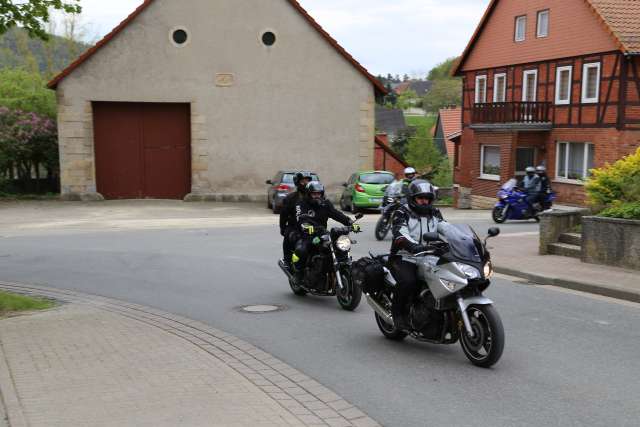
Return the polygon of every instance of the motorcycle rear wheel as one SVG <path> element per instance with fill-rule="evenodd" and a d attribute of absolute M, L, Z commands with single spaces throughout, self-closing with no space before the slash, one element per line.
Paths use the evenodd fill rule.
<path fill-rule="evenodd" d="M 352 280 L 350 273 L 345 272 L 341 272 L 341 277 L 344 288 L 342 289 L 337 289 L 336 294 L 338 302 L 342 309 L 348 311 L 352 311 L 356 309 L 360 303 L 362 295 L 362 290 Z"/>
<path fill-rule="evenodd" d="M 493 209 L 492 214 L 492 218 L 496 223 L 501 224 L 505 222 L 507 218 L 508 210 L 508 206 L 503 207 L 505 208 L 496 207 Z"/>
<path fill-rule="evenodd" d="M 295 295 L 300 296 L 305 296 L 308 292 L 300 286 L 296 284 L 294 279 L 289 279 L 289 283 L 292 291 Z"/>
<path fill-rule="evenodd" d="M 375 236 L 378 241 L 380 241 L 384 240 L 388 233 L 390 228 L 390 223 L 384 220 L 384 216 L 381 216 L 377 222 L 376 224 L 375 231 Z"/>
<path fill-rule="evenodd" d="M 397 341 L 401 341 L 405 339 L 408 334 L 402 330 L 398 329 L 393 325 L 389 324 L 378 315 L 378 313 L 374 313 L 376 322 L 380 330 L 385 337 L 390 340 Z"/>
<path fill-rule="evenodd" d="M 463 327 L 460 333 L 460 341 L 462 349 L 466 356 L 474 365 L 485 368 L 488 368 L 497 363 L 503 353 L 505 340 L 504 329 L 499 315 L 492 305 L 472 305 L 466 309 L 474 333 L 474 337 L 469 337 Z"/>

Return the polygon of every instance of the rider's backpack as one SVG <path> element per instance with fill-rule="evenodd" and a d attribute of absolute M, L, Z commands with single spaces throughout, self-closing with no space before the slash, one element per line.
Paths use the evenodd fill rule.
<path fill-rule="evenodd" d="M 363 257 L 356 261 L 352 266 L 352 276 L 355 284 L 361 288 L 363 292 L 371 294 L 383 289 L 385 276 L 384 265 L 380 260 L 369 257 Z"/>

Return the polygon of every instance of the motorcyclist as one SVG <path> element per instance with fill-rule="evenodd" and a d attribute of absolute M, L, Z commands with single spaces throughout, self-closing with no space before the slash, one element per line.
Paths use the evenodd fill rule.
<path fill-rule="evenodd" d="M 534 206 L 538 199 L 539 194 L 540 190 L 540 178 L 536 174 L 536 168 L 530 166 L 525 169 L 526 175 L 523 180 L 522 185 L 523 189 L 527 196 L 526 199 L 527 202 L 532 215 L 536 211 Z"/>
<path fill-rule="evenodd" d="M 402 193 L 406 196 L 408 193 L 408 189 L 411 182 L 417 178 L 417 173 L 414 167 L 408 167 L 404 169 L 404 178 L 402 181 Z"/>
<path fill-rule="evenodd" d="M 303 197 L 305 193 L 307 184 L 312 181 L 312 173 L 308 171 L 300 171 L 294 175 L 293 179 L 296 190 L 286 196 L 283 200 L 283 204 L 280 213 L 280 232 L 283 237 L 283 261 L 290 270 L 291 266 L 291 259 L 293 254 L 295 241 L 297 240 L 297 230 L 296 226 L 297 222 L 295 212 L 295 206 Z"/>
<path fill-rule="evenodd" d="M 329 217 L 330 218 L 346 226 L 350 226 L 354 232 L 359 232 L 360 228 L 359 224 L 355 224 L 351 219 L 341 212 L 337 210 L 331 202 L 325 198 L 325 188 L 319 181 L 312 181 L 307 184 L 305 194 L 295 205 L 294 209 L 296 220 L 296 224 L 299 231 L 298 239 L 295 245 L 295 249 L 291 259 L 296 280 L 300 281 L 302 279 L 305 262 L 313 244 L 320 244 L 314 237 L 314 227 L 322 227 L 326 228 Z"/>
<path fill-rule="evenodd" d="M 546 169 L 543 165 L 536 166 L 536 173 L 539 179 L 539 189 L 537 202 L 541 205 L 543 210 L 551 209 L 551 207 L 546 201 L 546 197 L 551 191 L 550 179 L 548 177 L 546 173 Z"/>
<path fill-rule="evenodd" d="M 393 236 L 389 266 L 398 284 L 392 303 L 392 313 L 396 329 L 409 329 L 405 316 L 405 307 L 417 290 L 417 265 L 407 260 L 406 256 L 425 251 L 435 251 L 434 247 L 424 242 L 423 237 L 424 233 L 438 231 L 438 227 L 444 220 L 439 210 L 432 205 L 435 199 L 435 188 L 429 181 L 419 179 L 412 182 L 408 189 L 408 203 L 399 208 L 395 216 L 392 230 Z"/>

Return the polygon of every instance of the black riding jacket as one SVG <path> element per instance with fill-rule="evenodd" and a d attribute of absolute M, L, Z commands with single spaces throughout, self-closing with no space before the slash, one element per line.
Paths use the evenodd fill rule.
<path fill-rule="evenodd" d="M 287 195 L 283 200 L 283 204 L 280 213 L 280 226 L 281 234 L 283 234 L 287 228 L 291 228 L 295 227 L 297 223 L 295 211 L 295 206 L 299 201 L 303 199 L 303 194 L 298 191 L 296 191 Z"/>
<path fill-rule="evenodd" d="M 329 200 L 322 200 L 322 203 L 318 206 L 310 203 L 310 202 L 307 198 L 303 198 L 295 204 L 294 211 L 295 211 L 296 223 L 298 227 L 305 222 L 306 218 L 300 218 L 301 215 L 308 215 L 312 219 L 308 222 L 312 222 L 314 225 L 327 227 L 328 219 L 330 218 L 346 226 L 352 225 L 353 221 L 343 213 L 337 210 Z"/>

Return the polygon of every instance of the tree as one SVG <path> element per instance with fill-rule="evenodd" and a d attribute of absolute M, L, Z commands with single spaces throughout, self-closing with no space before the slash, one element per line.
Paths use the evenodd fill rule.
<path fill-rule="evenodd" d="M 461 105 L 462 89 L 462 83 L 460 79 L 442 79 L 434 81 L 431 89 L 423 99 L 423 107 L 428 113 L 437 114 L 440 109 L 449 105 Z"/>
<path fill-rule="evenodd" d="M 414 90 L 406 90 L 398 96 L 397 107 L 403 110 L 405 110 L 414 106 L 417 95 Z"/>
<path fill-rule="evenodd" d="M 4 106 L 14 110 L 34 112 L 50 118 L 55 118 L 56 114 L 56 106 L 55 93 L 46 88 L 46 82 L 39 74 L 19 69 L 0 69 L 0 106 Z"/>
<path fill-rule="evenodd" d="M 429 73 L 426 80 L 432 80 L 447 79 L 452 78 L 450 75 L 454 65 L 458 61 L 458 57 L 454 57 L 448 59 L 441 63 L 435 66 Z"/>
<path fill-rule="evenodd" d="M 0 34 L 3 34 L 15 26 L 20 26 L 26 29 L 30 37 L 36 37 L 47 41 L 49 36 L 45 30 L 44 26 L 51 18 L 50 12 L 53 10 L 62 11 L 69 14 L 77 14 L 81 12 L 81 6 L 78 4 L 79 0 L 30 0 L 26 1 L 20 0 L 0 0 Z"/>

